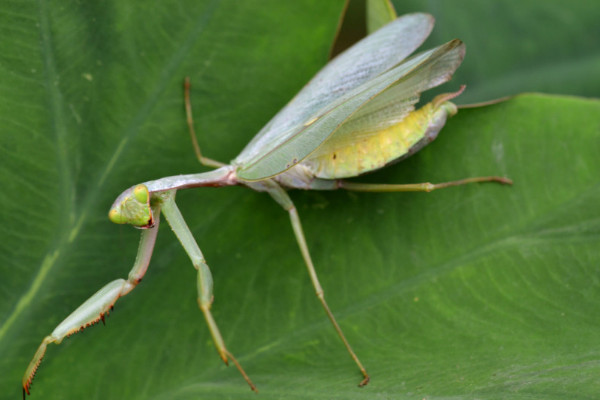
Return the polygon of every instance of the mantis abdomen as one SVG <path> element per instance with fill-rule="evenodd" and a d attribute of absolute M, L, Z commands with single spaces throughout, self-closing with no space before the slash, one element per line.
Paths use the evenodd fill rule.
<path fill-rule="evenodd" d="M 339 147 L 332 143 L 323 143 L 328 151 L 318 151 L 301 163 L 307 169 L 317 178 L 326 179 L 337 179 L 355 176 L 381 168 L 394 161 L 398 161 L 414 153 L 435 139 L 439 131 L 444 125 L 448 116 L 456 114 L 456 106 L 447 100 L 449 95 L 441 95 L 419 109 L 410 113 L 400 122 L 375 132 L 370 133 L 351 143 L 340 143 Z"/>

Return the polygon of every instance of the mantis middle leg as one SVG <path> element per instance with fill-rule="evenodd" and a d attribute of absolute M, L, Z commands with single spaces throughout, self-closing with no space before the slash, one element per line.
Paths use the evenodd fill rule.
<path fill-rule="evenodd" d="M 277 185 L 274 185 L 269 188 L 268 192 L 289 214 L 293 230 L 309 273 L 310 278 L 314 287 L 316 294 L 338 335 L 344 344 L 349 354 L 358 367 L 363 376 L 363 380 L 359 384 L 359 388 L 369 383 L 370 378 L 366 370 L 359 359 L 356 355 L 336 320 L 327 303 L 324 296 L 324 292 L 321 286 L 308 249 L 298 214 L 296 209 L 292 201 L 284 189 Z"/>
<path fill-rule="evenodd" d="M 198 270 L 197 283 L 198 297 L 197 299 L 199 307 L 204 315 L 213 339 L 216 348 L 222 360 L 227 364 L 230 359 L 233 362 L 253 391 L 258 392 L 257 388 L 250 379 L 236 359 L 227 349 L 219 329 L 210 311 L 213 300 L 213 282 L 212 275 L 200 249 L 179 210 L 175 202 L 175 192 L 174 190 L 161 195 L 162 207 L 162 211 L 167 221 L 191 260 L 194 268 Z"/>

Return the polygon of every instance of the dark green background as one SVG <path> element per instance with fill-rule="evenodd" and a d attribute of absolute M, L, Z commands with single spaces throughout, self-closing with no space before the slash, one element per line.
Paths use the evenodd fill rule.
<path fill-rule="evenodd" d="M 597 314 L 600 303 L 600 103 L 594 99 L 560 96 L 522 95 L 503 104 L 462 111 L 447 124 L 437 141 L 413 158 L 363 179 L 380 182 L 442 181 L 477 175 L 499 174 L 514 178 L 515 186 L 477 185 L 424 194 L 293 193 L 329 303 L 373 379 L 368 388 L 356 389 L 360 377 L 315 299 L 286 215 L 268 196 L 237 188 L 181 191 L 177 200 L 215 275 L 215 315 L 227 342 L 262 392 L 252 394 L 234 368 L 225 368 L 217 357 L 195 299 L 195 272 L 167 225 L 161 228 L 153 261 L 143 283 L 130 295 L 118 302 L 105 327 L 94 327 L 50 349 L 34 383 L 32 399 L 197 399 L 201 398 L 320 399 L 378 398 L 593 399 L 600 390 L 600 325 Z M 22 374 L 42 338 L 87 297 L 110 280 L 126 276 L 135 256 L 139 231 L 111 224 L 105 216 L 116 195 L 132 184 L 169 175 L 199 171 L 185 128 L 181 82 L 189 74 L 200 142 L 207 157 L 231 160 L 270 117 L 324 64 L 343 3 L 315 1 L 190 1 L 145 3 L 143 7 L 120 2 L 14 1 L 0 5 L 0 138 L 2 195 L 0 199 L 0 398 L 18 399 Z M 590 1 L 441 1 L 396 3 L 399 14 L 418 10 L 430 12 L 438 19 L 429 47 L 457 37 L 467 42 L 467 58 L 447 90 L 469 85 L 459 103 L 477 102 L 528 91 L 599 97 L 600 91 L 599 7 Z"/>

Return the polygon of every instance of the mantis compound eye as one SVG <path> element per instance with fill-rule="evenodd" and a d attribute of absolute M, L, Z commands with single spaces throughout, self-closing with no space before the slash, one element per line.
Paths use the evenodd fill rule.
<path fill-rule="evenodd" d="M 122 224 L 129 224 L 138 228 L 149 228 L 153 226 L 154 222 L 152 212 L 150 205 L 150 196 L 148 188 L 145 185 L 141 184 L 125 190 L 114 202 L 109 212 L 109 218 L 113 223 Z"/>

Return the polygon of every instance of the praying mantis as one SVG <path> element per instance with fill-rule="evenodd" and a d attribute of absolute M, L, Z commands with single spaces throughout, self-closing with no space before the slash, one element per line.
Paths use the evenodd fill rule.
<path fill-rule="evenodd" d="M 26 370 L 23 379 L 23 396 L 29 394 L 33 378 L 50 343 L 59 344 L 65 338 L 105 318 L 117 300 L 132 291 L 145 275 L 150 262 L 162 215 L 175 233 L 197 272 L 198 305 L 206 321 L 218 354 L 226 364 L 230 361 L 235 365 L 252 390 L 257 391 L 256 386 L 226 345 L 211 311 L 213 300 L 213 279 L 206 260 L 175 201 L 177 191 L 186 188 L 241 185 L 259 192 L 266 192 L 288 213 L 293 231 L 317 297 L 347 351 L 362 375 L 359 387 L 369 383 L 370 376 L 351 346 L 329 307 L 312 261 L 296 207 L 287 193 L 288 189 L 377 192 L 429 191 L 447 187 L 479 182 L 512 183 L 508 178 L 493 176 L 468 178 L 444 183 L 390 184 L 372 184 L 351 182 L 346 179 L 379 169 L 410 156 L 435 139 L 449 117 L 457 113 L 457 107 L 450 100 L 461 94 L 465 86 L 453 93 L 441 94 L 419 109 L 414 109 L 422 92 L 447 82 L 461 63 L 465 53 L 465 45 L 458 39 L 408 58 L 428 36 L 435 22 L 429 14 L 415 13 L 400 17 L 359 42 L 326 65 L 254 138 L 229 165 L 206 157 L 202 154 L 194 132 L 188 81 L 184 87 L 187 119 L 196 155 L 201 164 L 215 169 L 208 172 L 167 177 L 132 186 L 118 196 L 109 211 L 109 219 L 116 224 L 128 224 L 141 229 L 141 238 L 134 264 L 127 279 L 117 279 L 104 286 L 81 305 L 43 339 Z"/>

